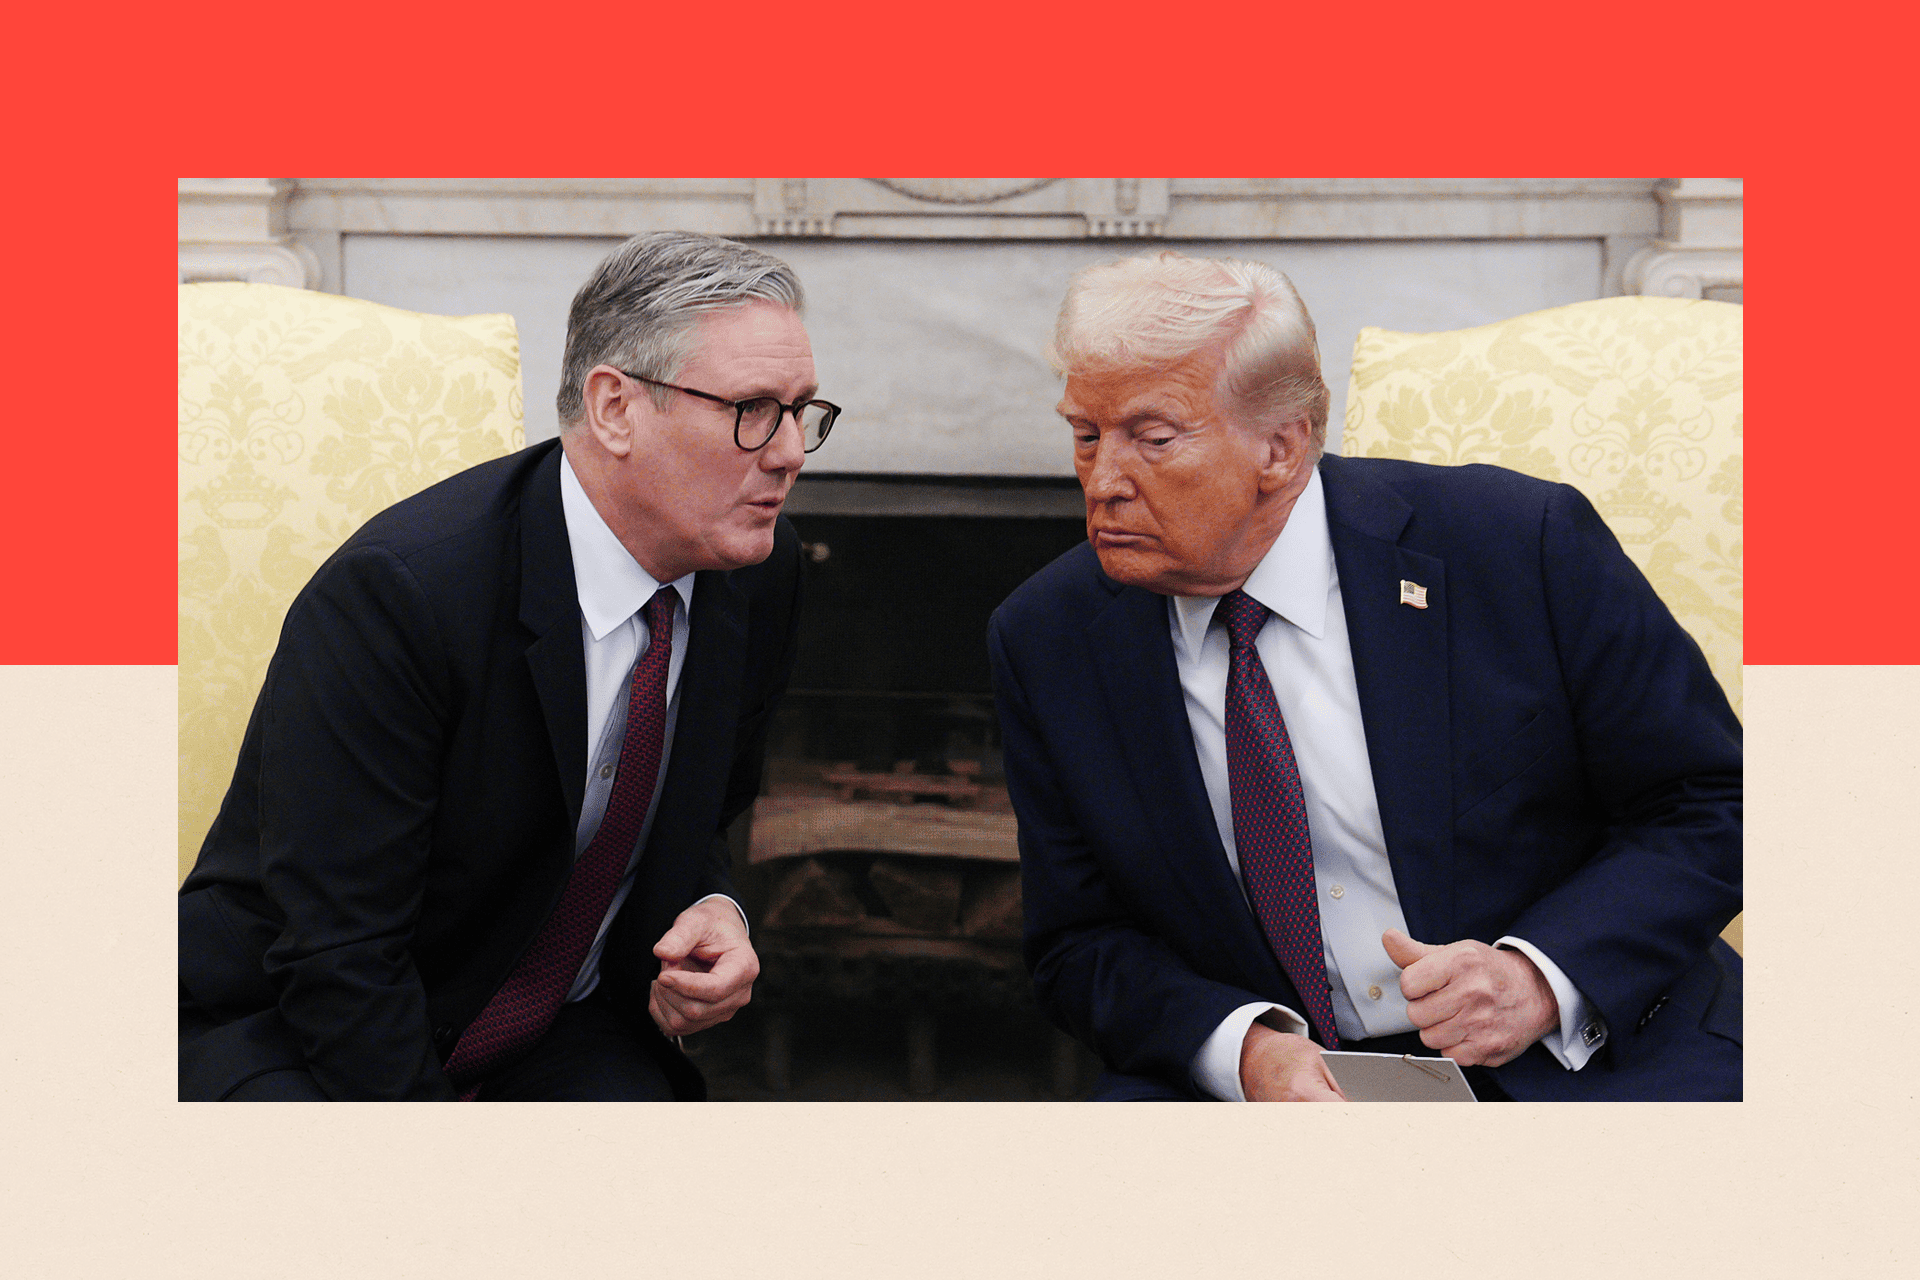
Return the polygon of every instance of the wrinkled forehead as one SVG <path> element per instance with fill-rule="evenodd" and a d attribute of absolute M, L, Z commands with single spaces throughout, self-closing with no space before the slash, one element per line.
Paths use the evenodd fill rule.
<path fill-rule="evenodd" d="M 692 343 L 682 371 L 716 369 L 742 373 L 761 372 L 786 375 L 802 370 L 810 377 L 813 369 L 812 348 L 800 315 L 778 304 L 755 300 L 749 304 L 704 312 L 694 326 Z"/>
<path fill-rule="evenodd" d="M 805 325 L 800 314 L 780 303 L 759 299 L 704 309 L 694 314 L 691 324 L 692 331 L 705 343 L 720 346 L 808 343 Z"/>
<path fill-rule="evenodd" d="M 1215 411 L 1221 361 L 1216 355 L 1194 355 L 1173 364 L 1100 365 L 1069 370 L 1057 411 L 1064 416 L 1119 421 L 1151 416 L 1185 420 Z"/>

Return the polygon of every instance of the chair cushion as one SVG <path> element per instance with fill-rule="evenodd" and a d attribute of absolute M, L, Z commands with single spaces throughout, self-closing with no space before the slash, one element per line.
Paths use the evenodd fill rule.
<path fill-rule="evenodd" d="M 1727 302 L 1620 296 L 1570 305 L 1472 329 L 1421 335 L 1364 327 L 1356 342 L 1341 449 L 1347 456 L 1385 456 L 1437 463 L 1488 462 L 1576 486 L 1589 498 L 1677 618 L 1698 642 L 1738 714 L 1741 706 L 1742 572 L 1742 307 Z"/>
<path fill-rule="evenodd" d="M 245 726 L 290 601 L 322 561 L 366 519 L 388 505 L 466 467 L 521 447 L 523 435 L 517 330 L 509 314 L 452 318 L 419 314 L 324 293 L 261 284 L 207 283 L 179 287 L 179 870 L 184 879 L 229 783 Z"/>

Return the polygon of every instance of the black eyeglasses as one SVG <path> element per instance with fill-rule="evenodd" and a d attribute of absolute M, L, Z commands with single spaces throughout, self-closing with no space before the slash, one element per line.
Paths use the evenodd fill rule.
<path fill-rule="evenodd" d="M 828 402 L 814 399 L 785 404 L 772 397 L 759 397 L 737 401 L 689 388 L 666 383 L 623 370 L 625 375 L 639 382 L 676 391 L 720 404 L 736 411 L 734 440 L 738 448 L 751 452 L 764 448 L 774 436 L 785 413 L 791 413 L 801 429 L 804 453 L 812 453 L 823 444 L 841 411 L 839 407 Z"/>

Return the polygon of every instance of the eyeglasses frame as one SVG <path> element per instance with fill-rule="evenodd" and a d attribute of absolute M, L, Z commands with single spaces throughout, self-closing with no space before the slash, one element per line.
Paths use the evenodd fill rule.
<path fill-rule="evenodd" d="M 738 401 L 690 388 L 667 383 L 625 370 L 618 370 L 625 376 L 642 383 L 676 391 L 732 408 L 736 416 L 733 437 L 736 447 L 746 452 L 757 452 L 767 447 L 779 432 L 781 422 L 785 415 L 791 414 L 798 427 L 801 423 L 800 413 L 809 405 L 817 404 L 829 411 L 821 426 L 819 441 L 809 448 L 804 444 L 804 427 L 802 431 L 803 452 L 811 453 L 823 445 L 842 410 L 837 404 L 813 398 L 800 400 L 788 405 L 771 396 L 757 396 Z M 745 406 L 759 400 L 773 400 L 780 410 L 773 428 L 759 445 L 750 447 L 741 443 L 740 432 Z"/>

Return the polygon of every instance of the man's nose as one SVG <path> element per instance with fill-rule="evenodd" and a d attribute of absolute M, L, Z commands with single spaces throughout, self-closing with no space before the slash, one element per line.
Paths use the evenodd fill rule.
<path fill-rule="evenodd" d="M 798 413 L 783 408 L 772 437 L 760 451 L 760 467 L 770 471 L 797 471 L 804 465 L 804 435 Z"/>
<path fill-rule="evenodd" d="M 1114 431 L 1102 434 L 1096 446 L 1093 460 L 1083 481 L 1083 487 L 1088 500 L 1101 502 L 1125 499 L 1134 496 L 1133 485 L 1124 468 L 1125 444 Z"/>

